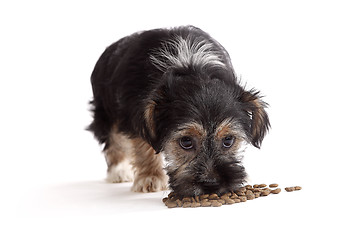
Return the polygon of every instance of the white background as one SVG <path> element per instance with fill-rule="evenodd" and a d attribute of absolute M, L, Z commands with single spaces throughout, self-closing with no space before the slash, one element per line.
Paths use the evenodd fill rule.
<path fill-rule="evenodd" d="M 184 1 L 134 1 L 127 1 L 14 1 L 1 1 L 0 6 L 0 112 L 0 133 L 1 239 L 106 239 L 157 237 L 161 239 L 219 238 L 322 239 L 330 237 L 345 239 L 359 239 L 359 177 L 357 163 L 359 159 L 359 133 L 360 27 L 360 8 L 356 1 Z M 236 71 L 248 88 L 254 87 L 260 90 L 270 105 L 268 110 L 272 127 L 260 150 L 249 148 L 245 160 L 245 165 L 253 183 L 278 183 L 282 186 L 302 185 L 303 191 L 281 194 L 220 208 L 167 209 L 160 200 L 167 192 L 145 194 L 129 192 L 131 184 L 108 184 L 104 182 L 106 166 L 100 147 L 89 132 L 84 130 L 91 120 L 88 103 L 92 96 L 89 78 L 95 63 L 105 47 L 122 37 L 140 30 L 181 25 L 192 24 L 208 32 L 229 51 Z"/>

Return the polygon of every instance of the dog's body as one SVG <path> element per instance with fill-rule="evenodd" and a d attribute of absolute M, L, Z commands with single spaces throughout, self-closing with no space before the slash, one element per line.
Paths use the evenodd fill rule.
<path fill-rule="evenodd" d="M 266 104 L 259 99 L 258 92 L 244 90 L 239 84 L 232 67 L 228 53 L 220 44 L 200 29 L 189 26 L 171 29 L 157 29 L 134 34 L 124 38 L 108 47 L 99 59 L 91 76 L 94 98 L 92 102 L 94 114 L 94 120 L 89 128 L 100 142 L 105 144 L 104 150 L 108 166 L 108 181 L 113 182 L 134 181 L 133 190 L 143 192 L 159 191 L 167 188 L 167 183 L 177 194 L 191 196 L 211 192 L 223 193 L 239 187 L 244 181 L 246 174 L 241 162 L 241 153 L 247 142 L 259 147 L 270 123 L 264 108 Z M 166 165 L 164 172 L 162 155 L 157 153 L 164 153 Z"/>

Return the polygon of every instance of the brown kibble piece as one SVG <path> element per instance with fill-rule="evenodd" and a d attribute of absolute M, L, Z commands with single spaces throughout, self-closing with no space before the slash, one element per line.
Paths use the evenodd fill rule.
<path fill-rule="evenodd" d="M 281 189 L 279 188 L 275 188 L 277 189 L 271 190 L 272 195 L 273 194 L 277 194 L 281 192 Z"/>
<path fill-rule="evenodd" d="M 266 189 L 261 192 L 261 196 L 268 196 L 270 194 L 271 190 L 267 188 L 268 189 Z"/>
<path fill-rule="evenodd" d="M 246 202 L 247 200 L 246 196 L 239 196 L 239 200 L 242 202 Z"/>
<path fill-rule="evenodd" d="M 182 207 L 184 208 L 188 208 L 192 206 L 192 203 L 190 202 L 184 202 Z"/>
<path fill-rule="evenodd" d="M 246 193 L 246 195 L 250 195 L 254 194 L 251 190 L 247 190 Z"/>
<path fill-rule="evenodd" d="M 240 190 L 236 191 L 236 194 L 239 196 L 244 196 L 245 195 L 245 191 L 241 191 Z"/>
<path fill-rule="evenodd" d="M 259 188 L 264 188 L 268 185 L 265 184 L 259 184 Z"/>
<path fill-rule="evenodd" d="M 239 198 L 237 197 L 239 196 L 235 193 L 233 193 L 230 198 L 233 199 Z"/>
<path fill-rule="evenodd" d="M 201 206 L 206 207 L 208 207 L 212 205 L 213 204 L 209 201 L 201 201 Z"/>
<path fill-rule="evenodd" d="M 178 207 L 176 203 L 177 202 L 170 201 L 169 201 L 165 202 L 165 203 L 168 208 L 173 208 Z"/>
<path fill-rule="evenodd" d="M 223 200 L 228 199 L 229 199 L 229 196 L 226 194 L 225 194 L 221 196 L 220 199 L 225 199 Z"/>
<path fill-rule="evenodd" d="M 255 199 L 255 196 L 253 192 L 249 190 L 247 190 L 246 195 L 247 200 L 251 200 Z"/>
<path fill-rule="evenodd" d="M 270 188 L 274 188 L 278 187 L 278 184 L 274 183 L 269 185 Z"/>
<path fill-rule="evenodd" d="M 232 199 L 229 198 L 225 199 L 225 204 L 233 204 L 236 202 Z"/>
<path fill-rule="evenodd" d="M 246 195 L 247 200 L 251 200 L 255 199 L 255 195 L 253 194 L 251 195 Z"/>
<path fill-rule="evenodd" d="M 163 203 L 164 203 L 170 199 L 167 197 L 166 197 L 162 199 Z"/>
<path fill-rule="evenodd" d="M 240 189 L 235 191 L 236 194 L 240 196 L 241 196 L 245 195 L 246 189 L 245 187 L 241 187 Z"/>
<path fill-rule="evenodd" d="M 215 194 L 211 194 L 208 198 L 211 200 L 215 200 L 219 199 L 219 196 L 218 195 L 214 193 Z"/>
<path fill-rule="evenodd" d="M 182 200 L 182 202 L 185 202 L 183 203 L 187 202 L 191 202 L 191 198 L 189 197 L 184 197 Z"/>
<path fill-rule="evenodd" d="M 211 206 L 215 207 L 219 207 L 223 205 L 218 201 L 216 200 L 211 200 Z"/>
<path fill-rule="evenodd" d="M 256 192 L 254 193 L 255 197 L 256 198 L 260 197 L 261 193 L 262 192 Z"/>
<path fill-rule="evenodd" d="M 295 191 L 297 191 L 302 189 L 302 187 L 298 186 L 293 187 L 295 188 Z"/>
<path fill-rule="evenodd" d="M 201 199 L 199 200 L 208 199 L 209 195 L 210 194 L 203 194 L 202 196 L 201 194 L 199 198 Z"/>
<path fill-rule="evenodd" d="M 191 205 L 192 208 L 199 207 L 202 205 L 198 202 L 192 202 Z"/>
<path fill-rule="evenodd" d="M 288 192 L 291 192 L 295 190 L 295 188 L 293 187 L 287 187 L 284 189 Z"/>

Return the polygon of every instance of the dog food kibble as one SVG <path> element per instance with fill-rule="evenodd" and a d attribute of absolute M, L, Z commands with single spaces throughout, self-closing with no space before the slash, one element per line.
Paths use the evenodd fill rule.
<path fill-rule="evenodd" d="M 268 196 L 270 194 L 271 190 L 267 188 L 268 189 L 265 189 L 261 192 L 261 196 Z"/>
<path fill-rule="evenodd" d="M 173 208 L 178 207 L 177 203 L 173 201 L 166 201 L 165 203 L 168 208 Z"/>
<path fill-rule="evenodd" d="M 219 196 L 218 195 L 214 193 L 215 194 L 211 194 L 209 197 L 210 200 L 215 200 L 219 199 Z"/>
<path fill-rule="evenodd" d="M 210 205 L 213 204 L 209 201 L 201 201 L 201 206 L 206 207 L 212 206 Z"/>
<path fill-rule="evenodd" d="M 215 207 L 219 207 L 222 206 L 222 202 L 221 204 L 220 202 L 215 200 L 211 200 L 211 206 Z"/>
<path fill-rule="evenodd" d="M 170 208 L 181 207 L 185 208 L 208 207 L 219 207 L 223 205 L 230 205 L 236 203 L 246 202 L 248 200 L 252 200 L 261 197 L 261 198 L 267 196 L 271 194 L 279 194 L 282 190 L 278 188 L 278 184 L 270 184 L 268 189 L 266 184 L 254 184 L 253 186 L 249 185 L 242 187 L 237 190 L 233 191 L 220 195 L 215 193 L 209 194 L 204 194 L 199 196 L 187 197 L 183 197 L 177 196 L 177 194 L 173 192 L 169 193 L 168 196 L 163 198 L 162 200 L 167 207 Z M 302 189 L 299 185 L 294 187 L 287 187 L 284 189 L 288 192 L 298 191 Z"/>
<path fill-rule="evenodd" d="M 295 187 L 287 187 L 284 189 L 288 192 L 291 192 L 295 190 Z"/>
<path fill-rule="evenodd" d="M 210 194 L 203 194 L 205 195 L 200 195 L 199 199 L 200 197 L 200 200 L 207 199 L 208 199 L 209 195 Z"/>
<path fill-rule="evenodd" d="M 184 208 L 192 207 L 191 206 L 192 203 L 190 202 L 184 202 L 182 206 Z"/>
<path fill-rule="evenodd" d="M 246 196 L 247 200 L 251 200 L 255 199 L 255 195 L 251 190 L 247 190 L 246 192 Z"/>
<path fill-rule="evenodd" d="M 281 192 L 281 189 L 279 188 L 275 188 L 277 189 L 271 190 L 272 195 L 273 194 L 277 194 Z"/>
<path fill-rule="evenodd" d="M 246 196 L 239 196 L 239 200 L 242 202 L 246 202 L 247 200 Z"/>

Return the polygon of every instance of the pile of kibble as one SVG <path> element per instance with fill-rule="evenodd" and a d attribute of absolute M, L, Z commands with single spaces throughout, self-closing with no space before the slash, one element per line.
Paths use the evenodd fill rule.
<path fill-rule="evenodd" d="M 252 200 L 256 198 L 261 197 L 267 196 L 270 194 L 277 194 L 281 192 L 281 188 L 278 188 L 278 184 L 271 184 L 268 186 L 265 184 L 257 184 L 253 185 L 247 185 L 242 187 L 238 190 L 229 192 L 224 194 L 220 196 L 214 193 L 212 194 L 206 194 L 198 196 L 190 197 L 181 197 L 177 196 L 174 192 L 169 193 L 168 197 L 163 198 L 163 201 L 168 208 L 182 207 L 184 208 L 193 207 L 219 207 L 225 204 L 232 204 L 236 203 L 245 202 L 248 200 Z M 289 192 L 301 190 L 301 186 L 297 186 L 293 187 L 286 187 L 285 190 Z"/>

